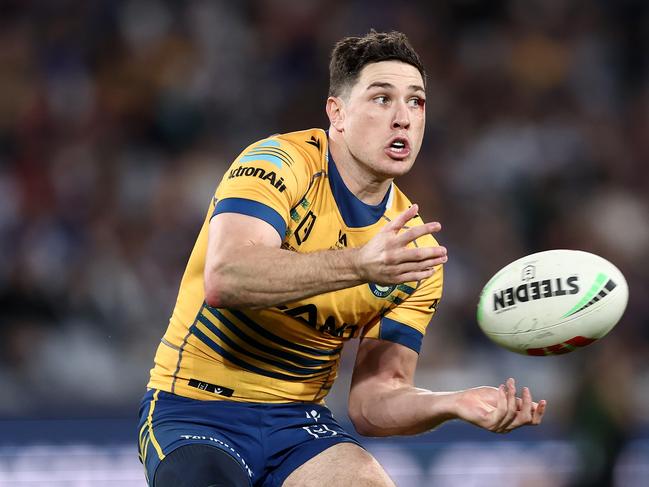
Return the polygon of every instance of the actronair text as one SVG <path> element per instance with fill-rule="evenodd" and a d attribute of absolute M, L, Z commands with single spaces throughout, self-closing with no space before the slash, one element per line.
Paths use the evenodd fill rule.
<path fill-rule="evenodd" d="M 255 177 L 267 181 L 280 192 L 283 192 L 286 188 L 283 177 L 278 178 L 276 173 L 273 171 L 266 171 L 262 168 L 254 167 L 249 167 L 239 166 L 241 167 L 231 170 L 227 179 L 231 179 L 239 177 Z"/>
<path fill-rule="evenodd" d="M 571 276 L 567 278 L 558 278 L 533 281 L 514 287 L 507 288 L 493 293 L 493 297 L 494 311 L 500 311 L 511 307 L 519 303 L 525 302 L 558 296 L 573 295 L 579 292 L 578 276 Z"/>

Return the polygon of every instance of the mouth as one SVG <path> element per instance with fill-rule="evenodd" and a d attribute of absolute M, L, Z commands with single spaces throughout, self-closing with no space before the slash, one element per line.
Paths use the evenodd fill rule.
<path fill-rule="evenodd" d="M 409 140 L 405 137 L 393 137 L 385 148 L 384 151 L 387 155 L 393 159 L 400 160 L 405 159 L 411 152 Z"/>

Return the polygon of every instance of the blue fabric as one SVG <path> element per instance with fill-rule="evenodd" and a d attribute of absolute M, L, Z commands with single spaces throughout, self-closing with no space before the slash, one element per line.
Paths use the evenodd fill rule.
<path fill-rule="evenodd" d="M 203 315 L 199 315 L 198 320 L 223 341 L 228 346 L 238 354 L 236 355 L 229 353 L 201 331 L 195 326 L 190 327 L 190 331 L 211 348 L 225 358 L 248 370 L 260 374 L 284 380 L 304 380 L 306 375 L 309 379 L 329 374 L 331 366 L 324 368 L 315 369 L 294 366 L 253 353 L 240 346 L 212 323 Z M 295 374 L 301 375 L 303 377 L 297 377 L 268 371 L 255 366 L 245 361 L 246 356 L 256 360 Z"/>
<path fill-rule="evenodd" d="M 389 341 L 403 345 L 419 353 L 423 339 L 423 334 L 415 329 L 399 322 L 385 317 L 382 317 L 380 325 L 380 339 Z"/>
<path fill-rule="evenodd" d="M 160 391 L 154 405 L 151 424 L 153 433 L 165 456 L 183 445 L 205 444 L 220 448 L 236 459 L 248 474 L 253 487 L 280 487 L 288 476 L 298 467 L 327 448 L 339 443 L 350 442 L 358 445 L 357 441 L 340 426 L 326 407 L 309 403 L 283 404 L 241 403 L 229 401 L 200 401 Z M 144 463 L 148 479 L 154 479 L 156 470 L 161 462 L 153 445 L 148 444 Z M 146 425 L 155 390 L 148 390 L 141 403 L 138 431 L 148 432 Z M 193 466 L 189 464 L 185 467 L 189 469 Z"/>
<path fill-rule="evenodd" d="M 371 225 L 375 223 L 382 217 L 385 212 L 390 193 L 389 189 L 380 204 L 374 206 L 366 204 L 360 200 L 347 188 L 342 179 L 330 154 L 329 153 L 328 173 L 328 177 L 331 189 L 338 208 L 342 216 L 345 223 L 348 227 L 363 227 Z"/>
<path fill-rule="evenodd" d="M 267 345 L 254 339 L 253 337 L 247 334 L 238 326 L 226 318 L 217 308 L 207 307 L 214 316 L 223 324 L 227 327 L 229 331 L 244 341 L 250 344 L 255 348 L 269 354 L 298 364 L 305 367 L 318 367 L 326 364 L 330 361 L 304 357 L 288 351 L 278 349 Z M 209 320 L 206 324 L 210 329 L 215 327 Z"/>
<path fill-rule="evenodd" d="M 331 350 L 322 350 L 312 347 L 308 347 L 292 342 L 273 334 L 247 316 L 242 311 L 230 309 L 229 311 L 245 325 L 259 335 L 287 349 L 293 350 L 312 355 L 325 356 L 337 355 L 343 349 L 342 345 Z M 208 307 L 213 313 L 214 308 Z"/>
<path fill-rule="evenodd" d="M 256 201 L 243 198 L 227 198 L 218 201 L 213 212 L 212 217 L 218 214 L 225 213 L 237 213 L 258 218 L 270 224 L 278 233 L 282 241 L 285 237 L 286 223 L 282 216 L 274 209 L 262 203 Z"/>

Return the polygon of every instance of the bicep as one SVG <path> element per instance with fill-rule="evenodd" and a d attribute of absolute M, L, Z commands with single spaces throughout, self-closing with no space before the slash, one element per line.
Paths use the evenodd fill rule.
<path fill-rule="evenodd" d="M 391 389 L 413 385 L 418 358 L 417 352 L 400 344 L 384 340 L 364 339 L 360 343 L 356 357 L 350 390 L 349 403 L 368 398 L 374 393 L 386 388 Z"/>
<path fill-rule="evenodd" d="M 274 248 L 279 248 L 282 242 L 276 229 L 269 223 L 259 218 L 237 213 L 219 213 L 210 220 L 209 229 L 206 262 L 206 269 L 212 268 L 215 264 L 235 257 L 243 246 L 264 246 Z"/>
<path fill-rule="evenodd" d="M 219 247 L 231 245 L 262 245 L 272 247 L 279 247 L 281 244 L 281 240 L 277 230 L 271 224 L 260 218 L 237 213 L 221 213 L 214 216 L 211 220 L 209 225 L 208 248 L 216 252 Z"/>

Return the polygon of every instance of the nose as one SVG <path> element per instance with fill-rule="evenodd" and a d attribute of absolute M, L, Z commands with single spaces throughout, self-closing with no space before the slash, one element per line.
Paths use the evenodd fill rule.
<path fill-rule="evenodd" d="M 392 124 L 392 129 L 405 129 L 409 128 L 410 122 L 408 109 L 405 103 L 398 103 L 396 107 Z"/>

